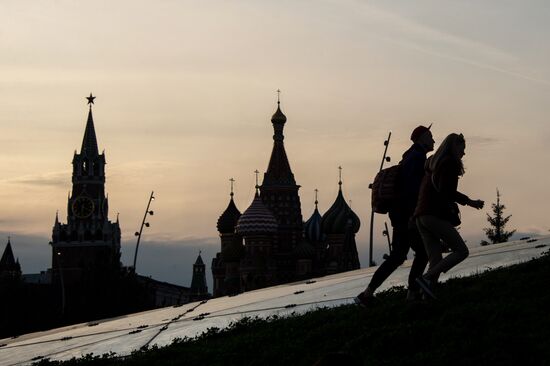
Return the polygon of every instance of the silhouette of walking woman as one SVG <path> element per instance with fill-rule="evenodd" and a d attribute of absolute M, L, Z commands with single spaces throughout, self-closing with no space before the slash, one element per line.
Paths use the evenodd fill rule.
<path fill-rule="evenodd" d="M 458 180 L 464 173 L 462 158 L 465 154 L 465 140 L 462 134 L 451 133 L 445 139 L 432 157 L 426 161 L 426 173 L 423 179 L 415 212 L 417 226 L 423 240 L 429 260 L 429 268 L 427 272 L 416 280 L 419 285 L 427 295 L 435 299 L 432 286 L 437 282 L 440 274 L 446 272 L 466 258 L 470 254 L 467 247 L 455 227 L 460 225 L 460 214 L 457 203 L 479 209 L 483 208 L 485 202 L 481 200 L 472 200 L 467 196 L 457 191 Z M 442 258 L 443 247 L 441 241 L 451 250 L 450 254 Z"/>

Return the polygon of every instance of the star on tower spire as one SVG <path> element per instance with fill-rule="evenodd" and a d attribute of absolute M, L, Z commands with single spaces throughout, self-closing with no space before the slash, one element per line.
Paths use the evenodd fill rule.
<path fill-rule="evenodd" d="M 85 98 L 89 101 L 88 102 L 87 104 L 90 105 L 90 109 L 91 107 L 91 105 L 94 104 L 94 100 L 96 97 L 92 95 L 92 94 L 91 92 L 89 97 L 87 97 Z"/>

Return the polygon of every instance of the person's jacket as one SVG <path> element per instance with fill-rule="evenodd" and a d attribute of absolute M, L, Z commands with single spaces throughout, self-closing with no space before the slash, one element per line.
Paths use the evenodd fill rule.
<path fill-rule="evenodd" d="M 427 160 L 426 165 L 425 174 L 422 181 L 418 200 L 414 214 L 415 217 L 426 215 L 432 215 L 447 221 L 456 226 L 460 224 L 459 213 L 457 203 L 464 205 L 469 201 L 468 197 L 457 190 L 460 173 L 460 168 L 457 162 L 450 158 L 447 158 L 442 161 L 438 171 L 434 173 L 429 170 L 429 165 L 430 159 Z"/>
<path fill-rule="evenodd" d="M 418 200 L 421 183 L 424 175 L 424 167 L 426 160 L 426 151 L 421 145 L 414 143 L 408 150 L 404 152 L 400 163 L 399 187 L 400 195 L 399 199 L 390 210 L 390 216 L 393 221 L 398 220 L 406 223 L 413 214 Z"/>

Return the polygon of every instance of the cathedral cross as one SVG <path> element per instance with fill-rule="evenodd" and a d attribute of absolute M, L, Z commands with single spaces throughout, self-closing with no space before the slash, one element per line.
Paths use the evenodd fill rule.
<path fill-rule="evenodd" d="M 317 209 L 318 199 L 318 190 L 317 188 L 313 191 L 315 191 L 315 203 Z"/>

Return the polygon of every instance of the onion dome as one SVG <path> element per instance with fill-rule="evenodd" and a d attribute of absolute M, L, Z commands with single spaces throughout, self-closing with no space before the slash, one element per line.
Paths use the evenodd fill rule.
<path fill-rule="evenodd" d="M 326 234 L 344 234 L 346 231 L 346 226 L 351 225 L 351 229 L 353 233 L 358 233 L 360 226 L 360 220 L 359 218 L 348 205 L 343 195 L 341 187 L 342 183 L 340 180 L 339 185 L 340 185 L 338 195 L 334 203 L 322 217 L 321 224 L 322 231 Z M 347 222 L 351 219 L 351 223 Z"/>
<path fill-rule="evenodd" d="M 274 124 L 282 124 L 286 123 L 286 117 L 282 112 L 280 108 L 280 90 L 277 90 L 278 95 L 277 100 L 277 108 L 276 112 L 272 115 L 271 122 Z"/>
<path fill-rule="evenodd" d="M 235 233 L 235 227 L 238 221 L 241 216 L 241 212 L 237 208 L 234 202 L 233 198 L 233 194 L 232 192 L 230 201 L 226 209 L 219 218 L 217 222 L 217 226 L 218 232 L 223 233 Z"/>
<path fill-rule="evenodd" d="M 286 123 L 287 119 L 285 115 L 283 113 L 280 108 L 280 102 L 278 102 L 277 110 L 276 111 L 273 115 L 271 119 L 271 122 L 275 124 L 275 123 L 282 124 Z"/>
<path fill-rule="evenodd" d="M 324 239 L 324 235 L 321 229 L 321 220 L 322 218 L 318 210 L 317 189 L 316 192 L 315 209 L 312 215 L 304 224 L 304 235 L 307 240 L 311 243 L 319 243 Z"/>
<path fill-rule="evenodd" d="M 306 240 L 302 240 L 299 245 L 297 245 L 293 251 L 295 258 L 300 259 L 311 259 L 313 258 L 315 254 L 315 250 L 313 246 L 308 242 Z"/>
<path fill-rule="evenodd" d="M 236 227 L 236 232 L 244 236 L 256 234 L 274 234 L 277 230 L 277 222 L 274 216 L 268 208 L 263 203 L 257 191 L 255 197 L 251 204 L 239 218 Z"/>

